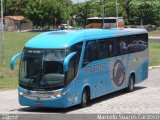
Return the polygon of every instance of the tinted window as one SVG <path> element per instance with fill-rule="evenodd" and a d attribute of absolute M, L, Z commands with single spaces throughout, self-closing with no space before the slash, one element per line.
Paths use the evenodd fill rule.
<path fill-rule="evenodd" d="M 68 67 L 69 68 L 66 76 L 67 82 L 68 85 L 75 77 L 75 57 L 73 57 L 70 61 Z"/>
<path fill-rule="evenodd" d="M 99 49 L 98 55 L 103 55 L 99 57 L 101 58 L 100 59 L 108 58 L 109 57 L 113 57 L 114 53 L 113 55 L 113 41 L 110 39 L 103 39 L 105 40 L 100 40 L 101 46 L 100 47 L 100 51 Z"/>
<path fill-rule="evenodd" d="M 103 59 L 116 56 L 123 55 L 127 54 L 141 51 L 145 50 L 148 46 L 148 35 L 146 34 L 138 34 L 140 35 L 123 36 L 122 37 L 108 38 L 99 40 L 91 41 L 87 41 L 86 44 L 86 48 L 84 58 L 84 64 L 95 60 L 102 59 Z"/>
<path fill-rule="evenodd" d="M 83 44 L 83 42 L 79 42 L 81 43 L 78 43 L 72 46 L 71 49 L 72 52 L 76 52 L 75 61 L 75 75 L 76 75 L 78 70 L 80 58 Z"/>
<path fill-rule="evenodd" d="M 96 41 L 87 41 L 86 43 L 86 47 L 84 57 L 84 63 L 87 63 L 93 61 L 97 59 L 97 54 L 96 45 Z"/>
<path fill-rule="evenodd" d="M 133 35 L 129 37 L 129 42 L 130 42 L 128 46 L 129 52 L 132 53 L 136 52 L 143 51 L 148 47 L 148 38 L 147 34 L 140 34 L 138 35 Z"/>
<path fill-rule="evenodd" d="M 116 23 L 116 19 L 104 19 L 104 22 L 107 23 Z"/>
<path fill-rule="evenodd" d="M 104 21 L 101 19 L 87 19 L 87 24 L 94 23 L 102 23 Z"/>
<path fill-rule="evenodd" d="M 113 44 L 113 55 L 116 56 L 120 55 L 120 51 L 119 42 L 118 38 L 112 38 Z"/>
<path fill-rule="evenodd" d="M 129 45 L 128 36 L 124 36 L 126 37 L 121 37 L 119 38 L 120 52 L 121 55 L 128 54 L 129 50 L 128 45 Z"/>
<path fill-rule="evenodd" d="M 75 56 L 70 60 L 67 75 L 66 80 L 67 78 L 67 84 L 69 84 L 73 79 L 74 81 L 75 76 L 76 77 L 78 70 L 80 58 L 83 44 L 83 42 L 79 42 L 81 43 L 78 43 L 74 45 L 70 48 L 70 52 L 76 52 L 76 56 Z"/>
<path fill-rule="evenodd" d="M 87 41 L 86 46 L 84 57 L 84 62 L 82 63 L 86 64 L 95 60 L 103 59 L 111 57 L 115 56 L 114 55 L 113 43 L 111 39 L 101 39 L 103 40 L 91 41 Z M 119 53 L 117 52 L 119 51 L 115 49 L 115 54 Z"/>
<path fill-rule="evenodd" d="M 109 53 L 108 50 L 109 52 L 109 47 L 106 40 L 101 40 L 97 42 L 97 49 L 98 55 L 98 59 L 103 59 L 109 57 Z"/>

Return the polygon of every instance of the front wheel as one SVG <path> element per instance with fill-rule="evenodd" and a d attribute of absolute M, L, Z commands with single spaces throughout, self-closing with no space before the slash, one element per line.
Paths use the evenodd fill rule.
<path fill-rule="evenodd" d="M 81 100 L 80 107 L 86 107 L 87 106 L 88 98 L 87 91 L 85 90 L 83 90 L 82 96 Z"/>
<path fill-rule="evenodd" d="M 135 82 L 135 78 L 132 74 L 129 79 L 129 81 L 127 91 L 129 92 L 133 92 L 135 87 L 134 88 Z"/>

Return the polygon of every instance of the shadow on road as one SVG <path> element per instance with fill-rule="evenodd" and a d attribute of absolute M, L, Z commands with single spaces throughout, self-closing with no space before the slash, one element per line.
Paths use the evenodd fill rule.
<path fill-rule="evenodd" d="M 77 104 L 77 106 L 74 106 L 66 109 L 54 108 L 43 108 L 27 107 L 18 109 L 17 111 L 21 112 L 25 112 L 23 113 L 27 112 L 42 113 L 62 113 L 64 114 L 75 110 L 82 109 L 84 108 L 80 108 Z M 122 90 L 108 94 L 98 98 L 94 99 L 89 102 L 88 107 L 93 106 L 91 105 L 96 104 L 109 99 L 113 99 L 113 98 L 121 96 L 126 94 L 130 94 L 132 93 L 127 93 L 125 89 Z M 137 87 L 135 87 L 135 91 L 134 92 L 138 91 L 139 90 L 145 89 L 147 87 L 143 87 L 139 86 Z"/>

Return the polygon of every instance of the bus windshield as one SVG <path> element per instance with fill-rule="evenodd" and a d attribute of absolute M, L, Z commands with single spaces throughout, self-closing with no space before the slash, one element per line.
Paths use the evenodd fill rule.
<path fill-rule="evenodd" d="M 67 56 L 68 50 L 64 49 L 58 50 L 55 49 L 51 50 L 38 50 L 24 49 L 24 51 L 21 59 L 20 68 L 20 78 L 19 76 L 20 86 L 22 86 L 27 88 L 36 89 L 42 89 L 47 88 L 49 89 L 62 86 L 64 85 L 64 81 L 65 75 L 63 69 L 63 62 L 66 56 Z"/>

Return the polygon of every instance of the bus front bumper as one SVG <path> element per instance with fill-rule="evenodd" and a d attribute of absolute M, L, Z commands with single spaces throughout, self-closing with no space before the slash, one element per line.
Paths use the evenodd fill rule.
<path fill-rule="evenodd" d="M 55 98 L 49 97 L 45 97 L 45 98 L 41 96 L 37 96 L 36 94 L 36 97 L 34 93 L 34 95 L 30 95 L 32 94 L 32 91 L 29 91 L 20 87 L 18 89 L 19 101 L 20 105 L 25 106 L 39 107 L 52 108 L 65 108 L 69 106 L 67 106 L 66 95 Z"/>

